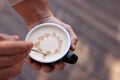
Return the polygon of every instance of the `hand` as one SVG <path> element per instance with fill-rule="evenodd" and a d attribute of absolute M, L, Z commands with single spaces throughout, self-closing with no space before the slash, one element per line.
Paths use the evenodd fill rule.
<path fill-rule="evenodd" d="M 0 34 L 0 80 L 4 80 L 12 78 L 16 76 L 21 73 L 21 69 L 24 62 L 24 58 L 27 56 L 31 49 L 33 45 L 31 42 L 28 42 L 20 41 L 18 36 L 11 36 L 4 34 Z"/>
<path fill-rule="evenodd" d="M 54 66 L 50 66 L 43 64 L 37 62 L 28 57 L 26 60 L 28 63 L 32 64 L 32 67 L 35 69 L 40 70 L 40 69 L 47 73 L 51 72 L 56 69 L 56 70 L 60 70 L 64 69 L 65 65 L 65 63 L 63 62 L 57 62 Z M 50 17 L 46 20 L 45 18 L 45 22 L 43 19 L 44 23 L 51 22 L 56 23 L 61 25 L 67 29 L 71 36 L 72 43 L 71 44 L 71 48 L 70 48 L 73 52 L 75 49 L 75 47 L 77 43 L 78 39 L 76 35 L 72 29 L 71 26 L 62 22 L 53 16 Z M 33 26 L 36 24 L 31 25 Z M 39 22 L 38 21 L 38 23 L 39 23 Z"/>
<path fill-rule="evenodd" d="M 56 23 L 63 26 L 65 29 L 66 27 L 66 29 L 70 34 L 72 43 L 71 44 L 71 48 L 70 48 L 73 52 L 75 49 L 76 45 L 78 41 L 78 38 L 71 27 L 71 26 L 61 21 L 55 17 L 53 16 L 51 16 L 48 18 L 49 19 L 44 22 L 49 22 Z"/>

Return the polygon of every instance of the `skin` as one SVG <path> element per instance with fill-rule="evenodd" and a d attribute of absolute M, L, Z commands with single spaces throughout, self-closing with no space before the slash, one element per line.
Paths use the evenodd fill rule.
<path fill-rule="evenodd" d="M 13 35 L 12 37 L 11 35 L 3 34 L 0 33 L 0 80 L 7 80 L 11 78 L 15 77 L 20 74 L 22 70 L 22 66 L 24 62 L 25 61 L 30 64 L 31 64 L 33 68 L 37 70 L 41 70 L 47 73 L 51 72 L 55 70 L 60 70 L 64 69 L 66 63 L 62 62 L 57 62 L 55 65 L 51 66 L 50 66 L 40 63 L 37 62 L 28 57 L 28 55 L 30 51 L 33 46 L 33 44 L 32 42 L 28 42 L 22 41 L 20 40 L 19 36 Z M 72 43 L 71 44 L 71 48 L 70 48 L 73 52 L 75 49 L 75 47 L 77 43 L 78 39 L 76 35 L 72 29 L 71 26 L 61 21 L 55 17 L 52 13 L 45 0 L 24 0 L 24 1 L 20 3 L 13 6 L 16 10 L 23 18 L 26 22 L 28 30 L 29 30 L 35 26 L 36 25 L 42 23 L 51 22 L 56 23 L 61 25 L 67 29 L 71 36 Z"/>
<path fill-rule="evenodd" d="M 76 35 L 72 29 L 71 26 L 61 21 L 54 16 L 49 7 L 46 1 L 47 0 L 24 0 L 24 1 L 18 4 L 13 6 L 16 10 L 18 12 L 19 12 L 24 19 L 26 21 L 28 30 L 32 29 L 33 27 L 37 25 L 37 24 L 50 22 L 59 24 L 66 28 L 70 34 L 71 36 L 72 43 L 71 44 L 71 48 L 70 48 L 73 52 L 75 49 L 75 47 L 77 43 L 78 39 Z M 63 62 L 59 62 L 54 65 L 55 66 L 50 66 L 42 64 L 39 63 L 35 61 L 28 57 L 26 60 L 26 62 L 30 63 L 34 69 L 40 70 L 44 70 L 43 71 L 48 73 L 53 71 L 56 70 L 60 70 L 64 69 L 65 65 L 65 63 Z"/>
<path fill-rule="evenodd" d="M 26 42 L 19 40 L 19 37 L 17 36 L 12 36 L 4 34 L 0 34 L 0 80 L 6 80 L 10 78 L 12 78 L 16 76 L 21 73 L 22 69 L 22 66 L 24 62 L 24 58 L 27 56 L 30 51 L 30 50 L 33 46 L 34 45 L 30 42 Z"/>

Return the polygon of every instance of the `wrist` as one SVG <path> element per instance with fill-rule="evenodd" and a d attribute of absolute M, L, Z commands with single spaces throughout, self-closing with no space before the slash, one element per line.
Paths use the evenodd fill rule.
<path fill-rule="evenodd" d="M 43 23 L 49 20 L 49 18 L 50 20 L 53 15 L 52 14 L 48 14 L 48 15 L 44 17 L 33 21 L 29 24 L 27 26 L 28 30 L 32 29 L 34 27 L 39 24 Z"/>
<path fill-rule="evenodd" d="M 47 4 L 45 0 L 23 0 L 23 1 L 15 5 L 12 6 L 16 9 L 16 10 L 19 14 L 20 13 L 21 16 L 23 17 L 27 24 L 27 25 L 29 29 L 29 25 L 31 27 L 36 24 L 41 23 L 49 19 L 49 17 L 53 15 Z"/>

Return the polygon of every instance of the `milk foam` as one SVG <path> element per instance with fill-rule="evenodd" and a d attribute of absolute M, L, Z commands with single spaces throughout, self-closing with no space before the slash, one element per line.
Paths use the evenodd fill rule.
<path fill-rule="evenodd" d="M 53 59 L 51 58 L 56 57 L 60 55 L 61 54 L 65 53 L 65 52 L 68 47 L 69 42 L 68 44 L 68 38 L 64 31 L 63 31 L 60 29 L 56 27 L 44 26 L 45 27 L 41 27 L 32 32 L 32 33 L 29 38 L 29 41 L 31 41 L 35 44 L 37 44 L 35 43 L 39 41 L 40 40 L 38 40 L 40 36 L 42 36 L 48 33 L 49 34 L 51 34 L 47 37 L 44 37 L 44 40 L 40 41 L 40 45 L 38 46 L 40 47 L 42 52 L 46 54 L 46 52 L 49 53 L 53 53 L 45 57 L 44 56 L 40 54 L 38 55 L 39 57 L 45 59 L 46 60 Z M 61 49 L 60 47 L 60 43 L 59 45 L 58 40 L 57 38 L 62 41 L 61 45 Z M 57 37 L 58 38 L 52 37 L 53 33 L 55 33 Z M 57 51 L 60 53 L 55 53 L 55 52 L 59 47 L 60 49 L 60 51 Z M 34 45 L 34 49 L 36 49 L 36 48 Z M 34 51 L 33 53 L 35 53 Z"/>

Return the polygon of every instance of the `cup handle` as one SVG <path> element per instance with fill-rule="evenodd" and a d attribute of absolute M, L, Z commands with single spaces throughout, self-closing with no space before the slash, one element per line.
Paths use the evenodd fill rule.
<path fill-rule="evenodd" d="M 63 61 L 68 63 L 71 64 L 75 64 L 77 62 L 78 58 L 79 57 L 70 51 L 68 51 L 68 53 L 63 57 Z"/>

